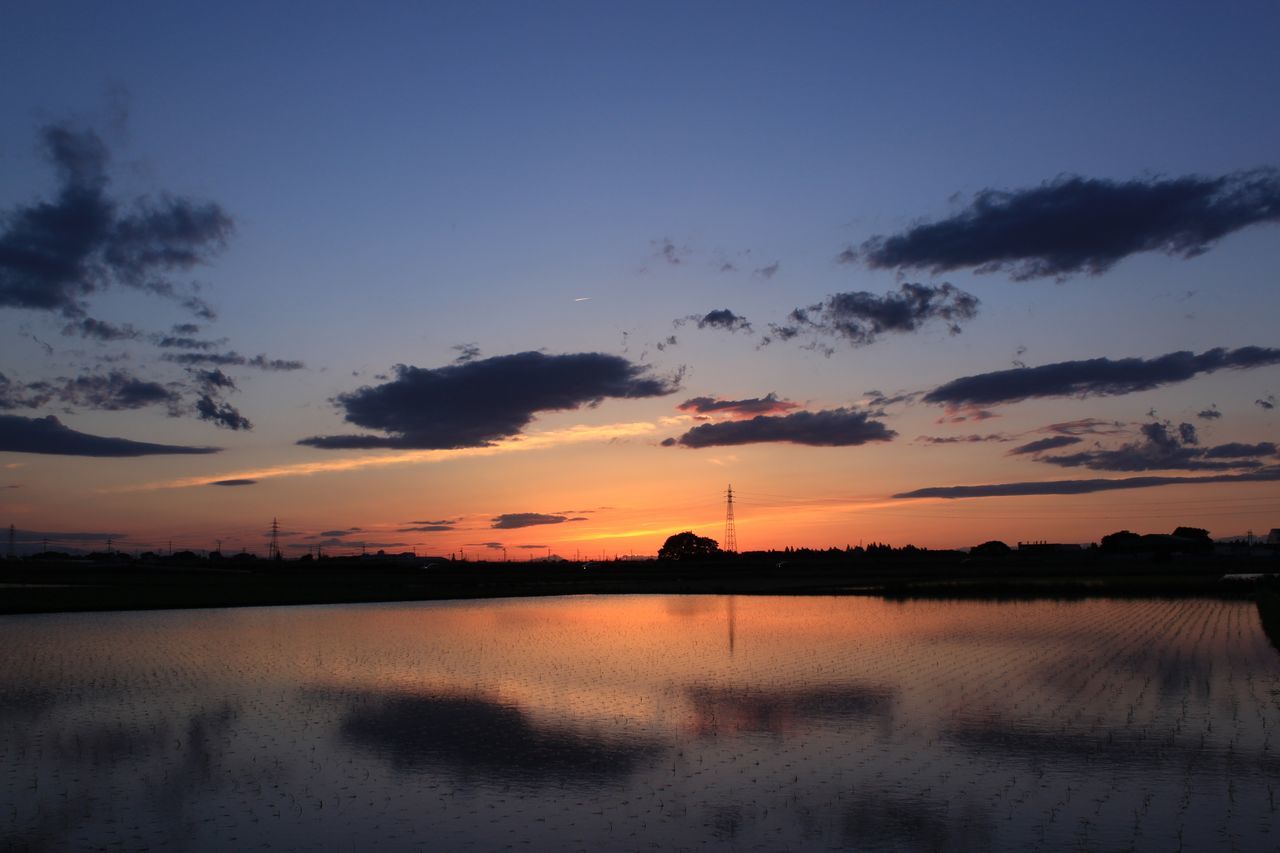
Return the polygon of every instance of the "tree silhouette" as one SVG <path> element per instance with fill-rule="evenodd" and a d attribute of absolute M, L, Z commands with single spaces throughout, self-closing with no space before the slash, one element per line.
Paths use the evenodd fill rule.
<path fill-rule="evenodd" d="M 722 553 L 717 542 L 711 538 L 697 536 L 691 530 L 669 536 L 658 553 L 659 560 L 696 560 L 705 559 L 717 556 Z"/>
<path fill-rule="evenodd" d="M 1142 536 L 1127 530 L 1122 530 L 1102 537 L 1101 544 L 1103 550 L 1111 551 L 1128 550 L 1140 547 L 1142 543 Z"/>
<path fill-rule="evenodd" d="M 999 540 L 991 540 L 973 547 L 969 552 L 971 557 L 1002 557 L 1010 554 L 1012 549 L 1005 543 Z"/>

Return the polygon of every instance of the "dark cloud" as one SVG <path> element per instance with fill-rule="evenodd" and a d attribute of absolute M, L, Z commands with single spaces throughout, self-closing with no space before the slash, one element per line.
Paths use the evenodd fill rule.
<path fill-rule="evenodd" d="M 493 550 L 501 550 L 504 546 L 502 542 L 492 541 L 488 542 L 470 543 L 464 543 L 464 547 L 481 547 Z"/>
<path fill-rule="evenodd" d="M 161 348 L 170 348 L 207 351 L 226 344 L 226 339 L 199 339 L 188 336 L 158 335 L 153 338 L 154 344 Z"/>
<path fill-rule="evenodd" d="M 165 353 L 160 357 L 165 361 L 187 366 L 202 365 L 229 366 L 240 366 L 245 364 L 247 359 L 238 353 L 233 351 L 225 353 L 203 353 L 195 352 L 173 353 Z"/>
<path fill-rule="evenodd" d="M 0 410 L 9 410 L 21 408 L 38 408 L 46 404 L 53 397 L 53 386 L 48 383 L 40 382 L 30 384 L 14 382 L 0 372 Z"/>
<path fill-rule="evenodd" d="M 732 332 L 742 331 L 751 331 L 751 324 L 746 318 L 735 314 L 731 309 L 715 309 L 703 315 L 690 315 L 674 322 L 678 328 L 688 322 L 694 322 L 699 329 L 711 328 L 720 329 Z"/>
<path fill-rule="evenodd" d="M 1026 368 L 1015 368 L 959 378 L 936 388 L 923 396 L 926 402 L 954 405 L 988 405 L 1014 402 L 1032 398 L 1067 396 L 1111 396 L 1147 390 L 1225 369 L 1247 369 L 1280 363 L 1280 349 L 1250 346 L 1232 350 L 1217 348 L 1198 354 L 1187 351 L 1175 352 L 1149 359 L 1129 358 L 1114 360 L 1103 358 L 1061 362 Z"/>
<path fill-rule="evenodd" d="M 480 348 L 475 343 L 467 343 L 455 345 L 451 348 L 458 353 L 455 362 L 460 363 L 465 363 L 476 360 L 481 354 Z"/>
<path fill-rule="evenodd" d="M 217 319 L 217 312 L 204 300 L 194 295 L 183 300 L 181 304 L 198 317 L 211 321 Z"/>
<path fill-rule="evenodd" d="M 361 527 L 352 527 L 345 529 L 338 529 L 318 532 L 317 536 L 322 537 L 339 537 L 346 536 L 354 532 L 361 532 Z"/>
<path fill-rule="evenodd" d="M 338 396 L 334 402 L 345 411 L 346 420 L 361 427 L 387 432 L 388 436 L 368 435 L 317 436 L 300 440 L 300 444 L 329 449 L 382 447 L 431 449 L 483 446 L 520 433 L 538 412 L 576 409 L 584 405 L 594 406 L 606 398 L 640 398 L 666 395 L 678 389 L 678 378 L 659 378 L 647 375 L 647 368 L 618 356 L 596 353 L 549 355 L 537 352 L 524 352 L 431 369 L 397 364 L 394 379 L 379 386 L 366 386 Z"/>
<path fill-rule="evenodd" d="M 761 398 L 750 398 L 738 400 L 727 400 L 709 397 L 697 397 L 689 399 L 677 406 L 678 410 L 702 414 L 725 414 L 735 416 L 751 416 L 765 414 L 778 414 L 799 408 L 799 404 L 778 398 L 773 391 Z"/>
<path fill-rule="evenodd" d="M 949 423 L 955 424 L 975 421 L 979 422 L 999 417 L 997 413 L 990 410 L 972 406 L 965 407 L 949 407 L 947 414 L 937 419 L 936 423 L 942 424 Z"/>
<path fill-rule="evenodd" d="M 222 390 L 229 390 L 233 391 L 237 389 L 234 379 L 219 369 L 208 370 L 189 369 L 189 373 L 196 384 L 206 393 L 211 393 Z"/>
<path fill-rule="evenodd" d="M 242 479 L 229 479 L 209 482 L 208 485 L 230 487 L 255 485 L 259 481 L 252 479 Z"/>
<path fill-rule="evenodd" d="M 921 443 L 939 445 L 966 443 L 1010 442 L 1014 439 L 1010 436 L 1000 433 L 992 434 L 973 434 L 958 436 L 928 436 L 922 435 L 917 437 L 916 441 Z"/>
<path fill-rule="evenodd" d="M 409 547 L 411 543 L 399 541 L 393 542 L 380 542 L 360 540 L 349 540 L 338 538 L 330 538 L 304 543 L 294 543 L 289 547 L 298 548 L 309 548 L 313 546 L 326 547 L 338 547 L 346 549 L 397 549 Z"/>
<path fill-rule="evenodd" d="M 1261 169 L 1212 178 L 1189 176 L 1175 179 L 1116 181 L 1067 176 L 1034 188 L 1011 191 L 983 190 L 967 208 L 946 220 L 915 226 L 900 235 L 873 237 L 861 246 L 861 256 L 871 268 L 924 269 L 936 273 L 973 267 L 982 272 L 1006 270 L 1017 280 L 1077 273 L 1100 274 L 1130 254 L 1154 251 L 1185 258 L 1201 254 L 1226 235 L 1250 225 L 1280 220 L 1280 175 L 1275 170 Z"/>
<path fill-rule="evenodd" d="M 1188 470 L 1229 470 L 1244 467 L 1260 467 L 1260 462 L 1242 457 L 1264 455 L 1274 451 L 1274 444 L 1252 446 L 1271 449 L 1266 453 L 1243 454 L 1232 452 L 1247 447 L 1239 444 L 1220 446 L 1228 449 L 1199 447 L 1194 425 L 1184 423 L 1174 427 L 1170 422 L 1156 422 L 1144 423 L 1140 428 L 1140 438 L 1112 449 L 1098 448 L 1073 454 L 1054 456 L 1037 456 L 1036 461 L 1067 467 L 1083 467 L 1095 470 L 1117 472 L 1177 469 Z M 1216 461 L 1224 458 L 1231 461 Z"/>
<path fill-rule="evenodd" d="M 678 438 L 666 439 L 663 446 L 678 445 L 691 448 L 770 442 L 781 442 L 815 446 L 855 446 L 874 441 L 888 441 L 898 435 L 878 421 L 871 420 L 867 412 L 840 408 L 816 412 L 796 412 L 781 416 L 760 415 L 748 420 L 739 420 L 702 424 L 691 429 Z"/>
<path fill-rule="evenodd" d="M 446 520 L 416 520 L 408 522 L 408 524 L 419 525 L 452 525 L 456 523 L 454 520 L 444 519 Z"/>
<path fill-rule="evenodd" d="M 1096 434 L 1115 434 L 1121 430 L 1108 429 L 1104 431 L 1088 421 L 1053 425 L 1043 430 L 1058 433 L 1023 445 L 1010 450 L 1010 455 L 1035 455 L 1035 461 L 1065 467 L 1081 467 L 1102 471 L 1194 470 L 1226 471 L 1244 468 L 1262 468 L 1262 458 L 1275 455 L 1277 446 L 1269 441 L 1256 444 L 1231 443 L 1209 447 L 1200 447 L 1196 428 L 1190 423 L 1173 424 L 1167 421 L 1154 421 L 1141 425 L 1136 439 L 1111 448 L 1096 446 L 1089 450 L 1063 455 L 1043 455 L 1047 451 L 1078 444 L 1084 440 L 1077 435 L 1083 430 L 1089 430 Z"/>
<path fill-rule="evenodd" d="M 757 268 L 752 272 L 756 276 L 767 280 L 773 278 L 780 268 L 780 262 L 776 261 L 770 264 Z"/>
<path fill-rule="evenodd" d="M 178 402 L 178 395 L 171 389 L 159 383 L 139 379 L 123 371 L 115 370 L 105 374 L 89 374 L 71 378 L 61 377 L 55 380 L 16 384 L 0 373 L 0 409 L 38 408 L 53 402 L 74 406 L 113 411 L 138 409 L 149 405 L 164 404 L 174 407 Z"/>
<path fill-rule="evenodd" d="M 215 426 L 235 431 L 252 429 L 252 423 L 229 403 L 214 400 L 211 396 L 205 394 L 196 401 L 196 411 L 198 419 L 212 422 Z"/>
<path fill-rule="evenodd" d="M 201 328 L 198 324 L 188 323 L 176 324 L 172 327 L 172 333 L 176 335 L 193 335 L 199 333 Z"/>
<path fill-rule="evenodd" d="M 770 325 L 771 335 L 785 340 L 805 332 L 840 338 L 855 346 L 863 346 L 874 342 L 880 334 L 914 332 L 929 321 L 938 320 L 945 322 L 951 334 L 959 334 L 961 322 L 976 316 L 979 299 L 947 283 L 934 286 L 915 283 L 904 283 L 897 292 L 888 292 L 882 296 L 863 291 L 834 294 L 822 302 L 793 310 L 787 319 L 787 325 Z"/>
<path fill-rule="evenodd" d="M 1230 482 L 1267 482 L 1280 480 L 1280 465 L 1246 473 L 1197 476 L 1150 476 L 1109 479 L 1068 480 L 961 486 L 929 487 L 892 495 L 896 499 L 927 498 L 958 499 L 962 498 L 1045 495 L 1069 495 L 1170 485 L 1207 484 Z"/>
<path fill-rule="evenodd" d="M 1276 399 L 1274 395 L 1267 395 L 1266 397 L 1255 400 L 1256 405 L 1265 410 L 1273 410 L 1276 405 Z"/>
<path fill-rule="evenodd" d="M 1254 444 L 1248 444 L 1236 442 L 1232 442 L 1208 448 L 1204 451 L 1205 458 L 1231 458 L 1254 457 L 1273 455 L 1277 454 L 1277 445 L 1272 442 L 1262 442 Z"/>
<path fill-rule="evenodd" d="M 1039 431 L 1060 435 L 1078 436 L 1083 435 L 1121 435 L 1127 432 L 1125 424 L 1117 421 L 1109 421 L 1093 418 L 1084 418 L 1076 420 L 1051 424 Z"/>
<path fill-rule="evenodd" d="M 299 360 L 269 359 L 263 354 L 259 354 L 247 360 L 247 366 L 267 371 L 278 372 L 285 372 L 305 369 L 305 363 Z"/>
<path fill-rule="evenodd" d="M 246 366 L 268 371 L 293 371 L 305 368 L 305 363 L 301 361 L 268 358 L 264 353 L 248 358 L 235 351 L 229 351 L 222 353 L 198 352 L 166 353 L 161 356 L 163 360 L 186 366 L 208 365 L 219 366 Z"/>
<path fill-rule="evenodd" d="M 442 532 L 455 530 L 455 526 L 448 524 L 423 524 L 423 525 L 399 528 L 397 532 Z"/>
<path fill-rule="evenodd" d="M 62 334 L 68 336 L 77 335 L 84 338 L 108 342 L 124 340 L 132 340 L 141 337 L 141 332 L 128 324 L 119 326 L 89 317 L 85 317 L 77 321 L 70 322 L 63 327 Z"/>
<path fill-rule="evenodd" d="M 13 415 L 0 415 L 0 451 L 98 457 L 131 457 L 166 454 L 206 454 L 219 452 L 221 448 L 155 444 L 112 437 L 102 437 L 76 431 L 62 424 L 56 417 L 30 418 Z"/>
<path fill-rule="evenodd" d="M 5 218 L 0 236 L 0 306 L 60 312 L 74 318 L 85 314 L 87 296 L 115 283 L 166 296 L 177 295 L 168 275 L 204 263 L 224 245 L 234 226 L 230 217 L 216 204 L 166 195 L 157 200 L 142 198 L 125 203 L 108 196 L 107 149 L 95 132 L 52 124 L 40 132 L 43 151 L 56 170 L 60 184 L 55 199 L 13 209 Z"/>
<path fill-rule="evenodd" d="M 1197 417 L 1207 420 L 1214 420 L 1222 418 L 1222 413 L 1214 406 L 1197 412 Z"/>
<path fill-rule="evenodd" d="M 141 380 L 121 371 L 112 371 L 105 375 L 80 376 L 67 381 L 60 390 L 58 398 L 70 404 L 108 410 L 136 409 L 150 405 L 175 403 L 177 398 L 174 392 L 159 383 Z"/>
<path fill-rule="evenodd" d="M 1032 441 L 1009 450 L 1008 455 L 1018 455 L 1033 454 L 1081 443 L 1083 439 L 1070 435 L 1056 435 Z"/>
<path fill-rule="evenodd" d="M 495 529 L 515 529 L 533 526 L 564 523 L 572 520 L 564 516 L 529 512 L 500 514 L 491 520 L 491 527 Z"/>
<path fill-rule="evenodd" d="M 856 263 L 859 259 L 857 251 L 852 247 L 847 247 L 835 256 L 835 262 L 841 264 L 851 264 Z"/>
<path fill-rule="evenodd" d="M 536 550 L 540 550 L 550 547 L 545 544 L 522 544 L 513 546 L 515 549 Z"/>
<path fill-rule="evenodd" d="M 913 402 L 919 397 L 921 392 L 902 392 L 891 395 L 887 395 L 878 390 L 870 390 L 865 393 L 867 405 L 877 408 L 883 408 L 895 404 L 904 402 L 908 403 Z"/>

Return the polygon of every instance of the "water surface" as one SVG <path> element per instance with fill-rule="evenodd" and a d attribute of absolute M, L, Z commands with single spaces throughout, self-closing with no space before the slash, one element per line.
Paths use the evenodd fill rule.
<path fill-rule="evenodd" d="M 1280 723 L 1280 662 L 1251 603 L 1208 600 L 1093 600 L 1078 602 L 887 602 L 880 599 L 628 596 L 412 604 L 0 617 L 0 849 L 283 849 L 828 850 L 1136 850 L 1273 849 L 1280 764 L 1272 734 Z"/>

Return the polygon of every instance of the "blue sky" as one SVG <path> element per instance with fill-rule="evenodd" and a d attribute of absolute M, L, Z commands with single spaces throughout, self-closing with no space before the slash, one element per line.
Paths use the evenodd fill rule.
<path fill-rule="evenodd" d="M 20 465 L 11 513 L 20 526 L 76 525 L 65 513 L 102 507 L 104 490 L 332 457 L 297 440 L 352 430 L 328 399 L 380 381 L 394 365 L 448 366 L 467 343 L 484 358 L 541 349 L 549 353 L 611 353 L 669 375 L 684 369 L 680 393 L 541 413 L 529 428 L 655 423 L 655 439 L 678 434 L 676 404 L 689 397 L 759 398 L 770 391 L 814 411 L 852 405 L 868 391 L 925 390 L 960 376 L 1052 362 L 1274 344 L 1280 250 L 1273 223 L 1241 227 L 1194 258 L 1130 254 L 1100 275 L 1013 281 L 1006 271 L 928 273 L 836 263 L 837 254 L 962 211 L 978 191 L 1033 188 L 1065 174 L 1116 181 L 1209 176 L 1277 165 L 1275 4 L 589 4 L 590 3 L 312 4 L 28 3 L 8 11 L 0 38 L 0 209 L 31 205 L 57 189 L 39 146 L 40 129 L 59 122 L 94 131 L 111 152 L 111 188 L 121 198 L 175 196 L 215 201 L 235 222 L 234 234 L 210 261 L 174 276 L 218 310 L 200 333 L 248 356 L 303 360 L 307 369 L 280 373 L 242 370 L 231 401 L 256 427 L 234 432 L 151 408 L 106 411 L 67 405 L 14 411 L 25 418 L 52 414 L 92 434 L 182 445 L 220 445 L 222 453 L 207 457 L 148 457 L 131 465 L 82 457 L 0 454 Z M 712 452 L 633 446 L 529 454 L 517 467 L 567 500 L 583 470 L 616 470 L 619 481 L 646 497 L 666 483 L 707 497 L 708 518 L 728 476 L 792 498 L 798 492 L 874 502 L 914 487 L 1027 480 L 1075 475 L 1008 458 L 1001 448 L 921 447 L 918 435 L 992 427 L 1013 433 L 1083 417 L 1189 422 L 1214 402 L 1225 417 L 1201 423 L 1205 441 L 1261 442 L 1275 438 L 1275 417 L 1253 401 L 1280 392 L 1274 365 L 1128 395 L 1018 403 L 1002 409 L 1002 421 L 936 425 L 939 411 L 918 404 L 890 413 L 898 438 L 884 446 L 818 448 L 785 443 Z M 948 282 L 981 301 L 978 312 L 952 336 L 944 324 L 883 336 L 870 346 L 805 349 L 798 341 L 758 344 L 769 324 L 834 293 L 895 291 L 903 281 Z M 24 381 L 102 371 L 113 352 L 139 377 L 179 380 L 145 343 L 102 344 L 59 334 L 66 319 L 33 309 L 0 308 L 0 372 Z M 115 287 L 92 297 L 92 317 L 157 333 L 192 319 L 177 302 Z M 200 530 L 199 518 L 239 513 L 230 527 L 289 503 L 286 478 L 239 491 L 236 506 L 164 492 L 181 529 Z M 479 518 L 548 508 L 537 493 L 470 487 L 456 505 L 437 498 L 433 515 Z M 482 476 L 503 480 L 498 462 L 450 461 L 421 476 L 451 495 Z M 808 521 L 822 538 L 856 526 L 864 535 L 909 538 L 909 518 L 896 526 L 840 513 Z M 672 321 L 727 307 L 752 322 L 752 333 L 697 328 Z M 662 503 L 652 496 L 598 534 L 637 528 Z M 1244 506 L 1272 485 L 1194 487 Z M 361 489 L 413 489 L 381 466 Z M 142 497 L 102 520 L 134 532 L 124 514 L 149 512 Z M 334 526 L 319 519 L 356 511 L 311 506 L 299 526 Z M 1039 533 L 1088 537 L 1085 523 Z M 769 544 L 782 544 L 783 520 L 770 521 Z M 1232 528 L 1266 521 L 1260 515 L 1230 518 Z M 392 525 L 372 509 L 359 526 Z"/>

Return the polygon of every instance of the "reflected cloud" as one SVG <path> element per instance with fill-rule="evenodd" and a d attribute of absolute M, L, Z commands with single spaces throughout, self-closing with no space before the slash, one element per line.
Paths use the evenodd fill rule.
<path fill-rule="evenodd" d="M 858 849 L 888 849 L 897 851 L 978 850 L 992 849 L 993 828 L 990 814 L 970 803 L 959 809 L 952 809 L 949 803 L 935 799 L 913 798 L 881 791 L 875 791 L 859 796 L 843 815 L 843 834 L 845 845 Z"/>
<path fill-rule="evenodd" d="M 993 715 L 989 717 L 961 717 L 941 734 L 944 738 L 961 747 L 982 754 L 987 760 L 995 762 L 1015 757 L 1030 762 L 1078 763 L 1091 766 L 1101 763 L 1118 765 L 1133 771 L 1153 772 L 1159 768 L 1196 767 L 1199 772 L 1227 775 L 1253 771 L 1275 777 L 1280 774 L 1280 758 L 1263 752 L 1254 753 L 1202 743 L 1199 738 L 1182 740 L 1149 738 L 1140 730 L 1102 726 L 1088 732 L 1049 728 L 1026 720 Z"/>
<path fill-rule="evenodd" d="M 72 701 L 63 693 L 50 688 L 20 685 L 10 682 L 0 684 L 0 721 L 37 719 L 57 705 Z"/>
<path fill-rule="evenodd" d="M 238 705 L 226 703 L 168 716 L 161 714 L 147 727 L 121 716 L 110 720 L 104 715 L 84 724 L 51 730 L 41 744 L 41 753 L 56 766 L 75 771 L 65 774 L 59 791 L 34 789 L 38 807 L 22 821 L 0 828 L 0 850 L 76 850 L 99 829 L 93 820 L 94 804 L 108 787 L 127 802 L 131 819 L 143 823 L 149 816 L 181 848 L 197 836 L 198 828 L 190 816 L 191 805 L 232 784 L 227 758 L 218 739 L 226 736 L 239 717 Z M 18 714 L 40 714 L 47 728 L 51 708 L 80 704 L 83 698 L 70 695 L 46 696 L 42 691 L 32 691 L 15 702 L 5 703 Z M 262 780 L 270 770 L 264 766 L 251 771 L 244 767 L 235 768 L 236 784 Z M 11 700 L 14 694 L 6 688 L 2 695 Z"/>
<path fill-rule="evenodd" d="M 443 770 L 491 784 L 590 786 L 626 779 L 646 759 L 665 751 L 665 745 L 653 740 L 611 738 L 566 727 L 540 724 L 519 708 L 479 694 L 373 691 L 351 694 L 336 694 L 333 698 L 351 705 L 341 724 L 340 734 L 343 740 L 381 756 L 399 771 Z"/>
<path fill-rule="evenodd" d="M 841 722 L 866 719 L 890 721 L 897 689 L 890 686 L 845 684 L 791 688 L 757 689 L 695 685 L 684 691 L 694 710 L 693 728 L 696 734 L 707 735 L 722 732 L 756 732 L 780 735 L 817 722 Z"/>

